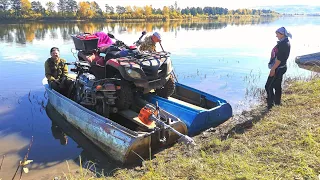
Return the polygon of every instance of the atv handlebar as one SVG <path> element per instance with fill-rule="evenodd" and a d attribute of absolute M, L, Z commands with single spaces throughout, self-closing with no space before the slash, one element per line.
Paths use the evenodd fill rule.
<path fill-rule="evenodd" d="M 113 34 L 109 33 L 106 34 L 109 36 L 109 37 L 114 39 L 115 38 Z"/>
<path fill-rule="evenodd" d="M 138 44 L 142 43 L 140 42 L 142 38 L 146 33 L 146 31 L 143 31 L 141 36 L 140 37 L 134 44 L 140 45 Z"/>
<path fill-rule="evenodd" d="M 68 62 L 64 63 L 67 65 L 75 65 L 75 62 Z"/>
<path fill-rule="evenodd" d="M 90 66 L 91 67 L 89 63 L 87 62 L 76 61 L 74 62 L 68 62 L 64 64 L 69 65 L 74 65 L 75 67 L 76 68 L 71 68 L 70 71 L 78 73 L 81 72 L 85 72 L 89 71 Z"/>
<path fill-rule="evenodd" d="M 116 39 L 114 35 L 110 33 L 108 33 L 108 36 L 111 38 L 116 40 L 115 45 L 116 46 L 121 47 L 125 47 L 123 48 L 129 49 L 129 46 L 124 43 L 123 41 Z M 134 43 L 134 44 L 138 45 L 142 42 L 140 42 L 144 35 L 146 35 L 146 31 L 142 31 L 142 33 L 138 40 L 135 42 Z"/>

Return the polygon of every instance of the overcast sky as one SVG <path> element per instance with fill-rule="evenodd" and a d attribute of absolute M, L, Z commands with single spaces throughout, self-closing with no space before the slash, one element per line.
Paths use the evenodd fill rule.
<path fill-rule="evenodd" d="M 284 5 L 320 5 L 320 0 L 213 0 L 176 0 L 179 7 L 184 8 L 188 6 L 191 7 L 205 7 L 203 6 L 221 7 L 230 9 L 245 8 L 250 8 L 258 6 Z M 161 8 L 164 6 L 174 5 L 175 0 L 95 0 L 101 7 L 104 11 L 105 4 L 108 4 L 114 7 L 118 5 L 125 6 L 139 6 L 141 7 L 145 5 L 151 5 L 155 8 Z M 44 6 L 49 0 L 39 0 Z M 59 0 L 50 0 L 57 3 Z M 79 2 L 81 0 L 75 0 Z M 90 2 L 93 0 L 87 0 Z M 81 1 L 87 1 L 83 0 Z"/>

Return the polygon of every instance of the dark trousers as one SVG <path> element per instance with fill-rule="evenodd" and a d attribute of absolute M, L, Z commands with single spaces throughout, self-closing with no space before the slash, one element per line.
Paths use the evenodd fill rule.
<path fill-rule="evenodd" d="M 50 85 L 51 88 L 64 95 L 65 96 L 69 97 L 71 89 L 71 85 L 73 84 L 73 81 L 66 79 L 62 81 L 59 81 L 59 83 L 54 81 L 50 81 L 49 85 Z"/>
<path fill-rule="evenodd" d="M 272 77 L 269 76 L 265 85 L 265 89 L 267 93 L 267 102 L 268 108 L 270 108 L 274 105 L 280 105 L 281 101 L 282 89 L 281 83 L 282 85 L 283 76 L 286 72 L 287 71 L 287 67 L 282 67 L 284 68 L 280 68 L 276 69 L 275 75 Z"/>

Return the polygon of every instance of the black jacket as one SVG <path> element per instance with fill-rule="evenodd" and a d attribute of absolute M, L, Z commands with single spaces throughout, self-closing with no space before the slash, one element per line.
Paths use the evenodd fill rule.
<path fill-rule="evenodd" d="M 288 38 L 286 38 L 283 40 L 278 42 L 277 49 L 278 47 L 278 51 L 276 55 L 276 56 L 279 61 L 281 61 L 280 65 L 278 66 L 280 67 L 286 65 L 288 57 L 289 57 L 291 46 L 289 41 Z"/>

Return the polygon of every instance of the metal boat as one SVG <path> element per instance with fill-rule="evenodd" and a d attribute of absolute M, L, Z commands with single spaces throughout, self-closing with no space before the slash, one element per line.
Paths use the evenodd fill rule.
<path fill-rule="evenodd" d="M 109 118 L 104 117 L 90 110 L 66 97 L 49 87 L 49 86 L 45 77 L 42 82 L 48 95 L 49 103 L 70 123 L 107 154 L 115 160 L 123 164 L 134 163 L 144 158 L 148 158 L 151 154 L 150 149 L 153 152 L 163 147 L 174 144 L 181 137 L 168 128 L 163 129 L 155 128 L 157 126 L 154 122 L 148 125 L 142 122 L 138 117 L 138 113 L 132 110 L 121 111 L 115 115 Z M 187 134 L 187 127 L 181 120 L 161 109 L 161 114 L 163 114 L 170 119 L 168 125 L 182 134 Z"/>

